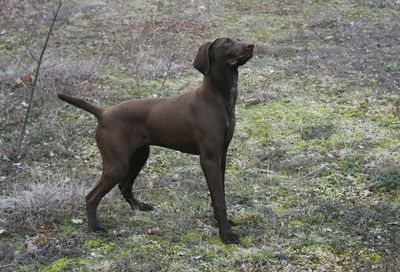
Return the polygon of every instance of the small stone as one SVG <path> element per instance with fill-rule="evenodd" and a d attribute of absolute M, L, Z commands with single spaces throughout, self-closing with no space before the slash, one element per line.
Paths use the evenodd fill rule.
<path fill-rule="evenodd" d="M 147 229 L 147 233 L 151 235 L 159 234 L 160 232 L 160 228 L 158 227 L 155 227 Z"/>
<path fill-rule="evenodd" d="M 201 12 L 206 12 L 207 8 L 203 5 L 199 5 L 201 6 L 198 6 L 198 11 Z"/>
<path fill-rule="evenodd" d="M 71 222 L 76 225 L 79 225 L 83 224 L 83 220 L 81 219 L 71 219 Z"/>
<path fill-rule="evenodd" d="M 91 252 L 90 255 L 91 258 L 96 259 L 104 257 L 100 254 L 93 252 Z"/>

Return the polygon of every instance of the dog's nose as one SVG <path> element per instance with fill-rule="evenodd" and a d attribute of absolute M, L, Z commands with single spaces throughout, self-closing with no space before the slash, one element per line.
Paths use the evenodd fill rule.
<path fill-rule="evenodd" d="M 252 50 L 254 48 L 254 44 L 248 44 L 246 47 L 247 50 Z"/>

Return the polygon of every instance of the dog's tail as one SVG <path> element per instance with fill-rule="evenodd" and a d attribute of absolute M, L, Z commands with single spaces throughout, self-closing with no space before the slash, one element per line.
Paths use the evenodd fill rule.
<path fill-rule="evenodd" d="M 59 93 L 58 96 L 58 98 L 66 102 L 82 109 L 86 111 L 91 113 L 97 117 L 97 119 L 100 119 L 101 115 L 104 110 L 80 98 Z"/>

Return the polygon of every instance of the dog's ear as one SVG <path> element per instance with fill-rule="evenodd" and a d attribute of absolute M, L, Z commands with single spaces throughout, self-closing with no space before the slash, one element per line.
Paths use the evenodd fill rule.
<path fill-rule="evenodd" d="M 209 50 L 212 43 L 210 42 L 208 42 L 200 46 L 197 52 L 195 59 L 193 63 L 194 68 L 195 68 L 199 71 L 204 75 L 207 75 L 209 71 L 210 62 L 209 55 Z"/>

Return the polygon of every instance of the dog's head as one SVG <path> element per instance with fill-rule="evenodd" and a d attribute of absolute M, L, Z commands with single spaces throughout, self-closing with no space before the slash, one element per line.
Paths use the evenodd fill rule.
<path fill-rule="evenodd" d="M 225 66 L 235 68 L 239 66 L 244 65 L 248 60 L 252 58 L 253 54 L 254 45 L 245 43 L 237 39 L 225 37 L 216 39 L 214 42 L 208 42 L 200 46 L 197 52 L 197 54 L 193 63 L 193 66 L 203 74 L 207 75 L 210 69 L 210 66 L 215 63 L 221 66 Z"/>

